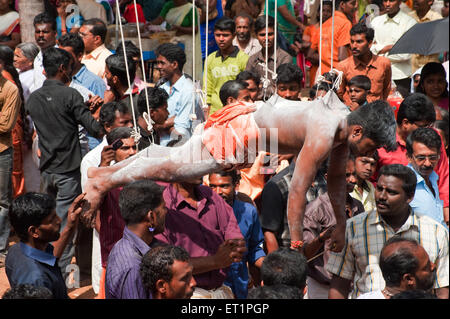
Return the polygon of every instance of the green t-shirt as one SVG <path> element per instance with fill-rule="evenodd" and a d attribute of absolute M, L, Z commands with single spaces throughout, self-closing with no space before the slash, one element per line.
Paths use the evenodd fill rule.
<path fill-rule="evenodd" d="M 293 39 L 296 32 L 296 26 L 288 22 L 277 10 L 277 20 L 278 28 L 282 33 L 286 37 L 290 43 L 293 43 Z M 295 13 L 290 0 L 277 0 L 277 7 L 281 7 L 281 6 L 285 5 L 290 13 L 295 17 Z M 268 2 L 269 14 L 270 16 L 275 17 L 275 0 L 269 0 Z M 264 8 L 264 16 L 266 13 L 267 8 Z"/>
<path fill-rule="evenodd" d="M 165 19 L 165 18 L 167 14 L 171 9 L 175 7 L 175 5 L 173 1 L 168 1 L 163 7 L 160 13 L 160 16 Z M 180 26 L 183 27 L 192 27 L 192 8 L 191 8 L 184 18 Z M 198 26 L 198 14 L 196 14 L 195 17 L 195 25 Z"/>

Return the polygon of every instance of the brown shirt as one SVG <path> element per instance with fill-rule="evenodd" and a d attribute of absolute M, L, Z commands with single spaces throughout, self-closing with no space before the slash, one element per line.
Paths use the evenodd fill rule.
<path fill-rule="evenodd" d="M 4 78 L 5 77 L 0 76 L 0 153 L 6 150 L 12 146 L 12 139 L 11 132 L 16 122 L 17 117 L 19 113 L 21 101 L 18 88 L 12 83 Z"/>
<path fill-rule="evenodd" d="M 310 242 L 326 229 L 336 224 L 336 220 L 328 193 L 326 192 L 307 205 L 304 218 L 303 227 L 304 225 L 303 234 L 305 243 Z M 311 260 L 308 264 L 308 275 L 320 283 L 327 285 L 329 285 L 331 280 L 331 274 L 324 269 L 329 257 L 331 246 L 330 238 L 325 241 L 325 253 L 320 257 Z M 364 207 L 361 202 L 353 198 L 347 193 L 346 204 L 346 209 L 347 219 L 363 212 L 364 212 Z M 318 253 L 322 252 L 324 248 L 321 248 Z"/>
<path fill-rule="evenodd" d="M 371 88 L 366 100 L 370 103 L 378 99 L 386 100 L 390 92 L 391 87 L 392 75 L 391 64 L 390 60 L 384 57 L 373 54 L 371 59 L 368 64 L 365 64 L 354 56 L 351 56 L 339 63 L 336 68 L 341 71 L 343 71 L 343 78 L 341 86 L 338 92 L 339 97 L 343 99 L 345 104 L 349 105 L 351 103 L 349 95 L 346 89 L 347 84 L 351 79 L 353 77 L 357 75 L 366 75 L 371 81 Z"/>

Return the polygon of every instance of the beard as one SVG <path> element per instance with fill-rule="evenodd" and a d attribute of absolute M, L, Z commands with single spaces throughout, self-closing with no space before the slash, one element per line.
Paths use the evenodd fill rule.
<path fill-rule="evenodd" d="M 248 33 L 237 33 L 237 38 L 239 41 L 243 41 L 245 42 L 249 40 L 250 38 L 250 33 L 246 32 Z"/>

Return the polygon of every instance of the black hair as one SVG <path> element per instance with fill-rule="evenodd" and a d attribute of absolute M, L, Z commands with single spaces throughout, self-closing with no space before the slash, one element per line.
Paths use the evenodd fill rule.
<path fill-rule="evenodd" d="M 132 58 L 136 57 L 140 59 L 141 56 L 139 48 L 130 40 L 125 40 L 124 43 L 127 56 L 134 57 Z M 120 44 L 116 47 L 115 53 L 119 55 L 123 55 L 123 46 L 124 45 Z"/>
<path fill-rule="evenodd" d="M 439 299 L 436 295 L 428 291 L 426 291 L 418 289 L 413 289 L 415 290 L 406 290 L 396 294 L 389 299 L 395 300 L 398 299 Z"/>
<path fill-rule="evenodd" d="M 406 140 L 406 145 L 407 155 L 411 157 L 413 154 L 413 143 L 415 142 L 423 144 L 430 149 L 436 149 L 437 152 L 440 153 L 440 148 L 442 143 L 440 135 L 432 128 L 418 128 L 409 134 Z"/>
<path fill-rule="evenodd" d="M 277 84 L 294 82 L 298 83 L 301 88 L 301 86 L 303 77 L 303 73 L 301 69 L 296 65 L 291 63 L 286 63 L 279 65 L 276 71 L 277 71 Z"/>
<path fill-rule="evenodd" d="M 54 210 L 56 206 L 56 202 L 54 198 L 49 195 L 40 193 L 29 192 L 19 196 L 13 200 L 9 214 L 10 222 L 15 232 L 22 242 L 26 242 L 28 239 L 28 229 L 30 226 L 34 226 L 38 227 L 46 217 L 50 215 Z"/>
<path fill-rule="evenodd" d="M 370 79 L 366 76 L 362 75 L 356 75 L 350 79 L 347 85 L 348 87 L 355 86 L 366 91 L 370 91 L 371 87 L 371 83 Z"/>
<path fill-rule="evenodd" d="M 45 71 L 48 78 L 54 77 L 57 73 L 60 66 L 63 65 L 67 69 L 71 63 L 72 57 L 68 52 L 59 48 L 50 47 L 42 51 L 44 52 L 42 53 L 43 57 L 43 66 Z"/>
<path fill-rule="evenodd" d="M 243 70 L 245 71 L 241 71 L 236 77 L 236 80 L 243 82 L 247 81 L 248 80 L 253 80 L 257 86 L 260 84 L 260 78 L 255 72 L 247 70 Z"/>
<path fill-rule="evenodd" d="M 315 99 L 316 97 L 318 87 L 317 83 L 315 84 L 310 88 L 309 93 L 309 98 L 311 99 Z"/>
<path fill-rule="evenodd" d="M 97 18 L 90 18 L 92 19 L 85 20 L 82 24 L 82 26 L 92 26 L 91 30 L 89 31 L 95 36 L 100 36 L 102 43 L 104 43 L 106 38 L 107 32 L 107 27 L 106 25 L 101 19 Z"/>
<path fill-rule="evenodd" d="M 53 31 L 57 31 L 57 25 L 56 20 L 54 16 L 47 12 L 43 12 L 39 14 L 34 17 L 33 24 L 35 28 L 37 24 L 50 24 Z"/>
<path fill-rule="evenodd" d="M 265 16 L 260 16 L 256 18 L 254 25 L 255 34 L 262 30 L 269 27 L 274 28 L 275 26 L 275 22 L 273 17 L 271 16 L 269 16 L 267 17 L 268 21 L 266 26 L 266 16 L 264 15 Z"/>
<path fill-rule="evenodd" d="M 121 214 L 127 226 L 140 223 L 150 211 L 158 207 L 162 203 L 163 199 L 162 195 L 163 193 L 164 187 L 160 186 L 153 181 L 149 180 L 140 180 L 131 183 L 125 186 L 120 193 L 119 198 L 119 205 Z"/>
<path fill-rule="evenodd" d="M 168 245 L 160 246 L 150 249 L 143 257 L 140 266 L 140 274 L 144 287 L 154 294 L 157 290 L 156 285 L 157 281 L 161 279 L 169 283 L 172 278 L 173 273 L 171 268 L 175 261 L 188 262 L 190 258 L 189 254 L 183 247 Z"/>
<path fill-rule="evenodd" d="M 286 247 L 282 247 L 277 250 L 270 253 L 265 257 L 261 267 L 261 277 L 265 286 L 270 286 L 278 284 L 283 284 L 296 287 L 303 289 L 306 285 L 306 280 L 308 268 L 305 256 L 299 252 Z"/>
<path fill-rule="evenodd" d="M 219 94 L 219 96 L 223 106 L 227 105 L 227 101 L 228 97 L 233 97 L 233 98 L 237 99 L 240 91 L 246 89 L 248 85 L 246 82 L 243 82 L 235 80 L 230 80 L 226 82 L 225 82 L 220 89 Z"/>
<path fill-rule="evenodd" d="M 419 266 L 419 262 L 414 255 L 414 251 L 419 246 L 418 242 L 412 239 L 408 239 L 399 236 L 395 236 L 386 241 L 380 253 L 379 265 L 384 279 L 386 283 L 386 286 L 393 287 L 398 287 L 402 280 L 403 274 L 414 274 Z M 406 243 L 402 247 L 396 250 L 390 255 L 386 256 L 385 252 L 388 246 L 401 242 Z"/>
<path fill-rule="evenodd" d="M 177 62 L 178 64 L 178 68 L 181 72 L 186 62 L 186 55 L 183 49 L 177 45 L 172 43 L 163 43 L 155 50 L 156 56 L 160 55 L 164 57 L 170 62 Z"/>
<path fill-rule="evenodd" d="M 76 56 L 77 56 L 84 53 L 85 47 L 84 42 L 80 35 L 77 33 L 66 33 L 59 38 L 58 42 L 59 46 L 64 47 L 71 47 L 73 50 Z"/>
<path fill-rule="evenodd" d="M 208 174 L 210 175 L 215 174 L 219 175 L 223 177 L 231 177 L 232 181 L 232 184 L 235 185 L 239 182 L 240 178 L 240 173 L 239 175 L 235 169 L 234 170 L 228 171 L 223 171 L 223 170 Z"/>
<path fill-rule="evenodd" d="M 432 101 L 425 95 L 421 93 L 412 93 L 403 100 L 399 107 L 397 114 L 397 118 L 396 122 L 400 125 L 404 119 L 406 119 L 411 123 L 422 121 L 433 122 L 436 120 L 436 112 Z"/>
<path fill-rule="evenodd" d="M 446 78 L 446 72 L 442 64 L 437 62 L 430 62 L 426 64 L 425 64 L 421 70 L 419 83 L 416 89 L 416 92 L 426 94 L 422 86 L 425 80 L 426 79 L 431 75 L 437 74 L 442 75 L 445 80 Z M 448 86 L 446 81 L 445 89 L 442 95 L 441 96 L 442 98 L 450 96 L 449 95 Z"/>
<path fill-rule="evenodd" d="M 138 113 L 142 116 L 144 112 L 147 112 L 146 94 L 145 90 L 147 90 L 148 100 L 149 104 L 149 108 L 155 110 L 167 104 L 169 96 L 167 92 L 163 89 L 156 87 L 151 88 L 144 88 L 140 93 L 138 99 Z"/>
<path fill-rule="evenodd" d="M 363 130 L 363 136 L 372 140 L 381 147 L 383 146 L 388 150 L 395 150 L 396 146 L 396 127 L 395 116 L 391 106 L 386 101 L 378 100 L 361 106 L 347 116 L 347 123 L 349 126 L 354 125 L 361 125 Z"/>
<path fill-rule="evenodd" d="M 341 3 L 345 3 L 350 1 L 352 0 L 336 0 L 335 4 L 335 8 L 338 9 L 339 9 Z"/>
<path fill-rule="evenodd" d="M 3 294 L 2 299 L 53 299 L 53 295 L 51 291 L 47 287 L 41 286 L 37 286 L 30 284 L 20 284 L 15 286 L 11 287 Z"/>
<path fill-rule="evenodd" d="M 117 76 L 120 82 L 123 86 L 128 87 L 127 70 L 126 68 L 125 57 L 122 55 L 113 54 L 106 58 L 106 65 L 113 76 Z M 129 72 L 130 82 L 133 83 L 136 73 L 136 63 L 132 60 L 127 58 L 128 70 Z"/>
<path fill-rule="evenodd" d="M 392 164 L 383 166 L 380 168 L 378 180 L 382 175 L 387 176 L 393 176 L 403 181 L 402 189 L 404 190 L 408 197 L 414 196 L 417 182 L 417 178 L 416 175 L 411 168 L 408 167 L 401 164 Z"/>
<path fill-rule="evenodd" d="M 216 21 L 215 25 L 214 26 L 214 31 L 218 30 L 223 31 L 229 31 L 233 34 L 234 34 L 236 30 L 236 26 L 234 21 L 231 18 L 224 16 L 223 17 Z"/>
<path fill-rule="evenodd" d="M 18 89 L 21 100 L 20 114 L 22 115 L 22 120 L 24 117 L 24 108 L 23 106 L 24 102 L 23 89 L 22 84 L 20 80 L 19 74 L 17 70 L 14 66 L 14 52 L 9 46 L 5 45 L 0 45 L 0 62 L 3 66 L 4 70 L 9 73 L 12 77 L 14 82 Z"/>
<path fill-rule="evenodd" d="M 133 129 L 129 127 L 117 127 L 112 130 L 106 135 L 106 139 L 109 145 L 110 145 L 115 141 L 118 139 L 127 139 L 131 137 L 132 137 Z"/>
<path fill-rule="evenodd" d="M 443 137 L 444 138 L 446 143 L 447 143 L 446 148 L 447 158 L 449 154 L 448 142 L 449 144 L 449 121 L 443 120 L 439 120 L 434 122 L 433 127 L 442 131 Z"/>
<path fill-rule="evenodd" d="M 106 103 L 102 105 L 100 110 L 99 117 L 99 122 L 103 128 L 106 124 L 107 125 L 111 126 L 114 122 L 116 118 L 116 111 L 120 111 L 118 112 L 125 114 L 129 113 L 129 109 L 128 108 L 123 102 L 119 101 L 111 101 L 113 102 Z"/>
<path fill-rule="evenodd" d="M 266 285 L 253 288 L 248 291 L 247 299 L 303 299 L 303 292 L 300 288 L 292 286 L 281 284 L 276 284 L 278 285 L 266 286 Z"/>
<path fill-rule="evenodd" d="M 358 34 L 364 34 L 367 41 L 369 42 L 373 41 L 374 37 L 374 29 L 373 29 L 369 27 L 364 23 L 360 23 L 362 22 L 355 24 L 350 30 L 350 35 L 352 36 Z"/>

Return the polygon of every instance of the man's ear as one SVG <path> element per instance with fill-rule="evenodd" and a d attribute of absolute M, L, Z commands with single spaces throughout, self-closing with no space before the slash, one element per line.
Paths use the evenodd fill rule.
<path fill-rule="evenodd" d="M 409 289 L 417 287 L 416 286 L 416 278 L 412 275 L 413 274 L 407 273 L 403 275 L 402 278 L 406 285 Z"/>
<path fill-rule="evenodd" d="M 230 97 L 227 98 L 226 101 L 227 104 L 225 105 L 229 105 L 237 101 L 236 100 L 236 99 L 230 96 Z"/>
<path fill-rule="evenodd" d="M 361 125 L 354 125 L 352 129 L 352 133 L 351 133 L 353 138 L 359 138 L 363 136 L 363 129 Z"/>
<path fill-rule="evenodd" d="M 36 239 L 40 238 L 39 237 L 38 231 L 38 227 L 34 226 L 29 226 L 28 229 L 28 235 L 33 238 Z"/>
<path fill-rule="evenodd" d="M 158 279 L 155 285 L 157 291 L 162 295 L 166 294 L 167 290 L 167 283 L 166 281 L 162 279 Z"/>

